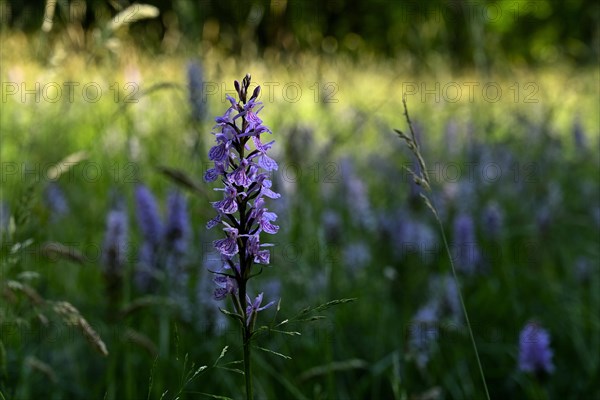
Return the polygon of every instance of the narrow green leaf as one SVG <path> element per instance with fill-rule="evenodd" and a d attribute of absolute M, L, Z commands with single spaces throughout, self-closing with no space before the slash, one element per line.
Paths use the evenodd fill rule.
<path fill-rule="evenodd" d="M 223 400 L 233 400 L 233 399 L 229 397 L 216 395 L 202 392 L 188 391 L 186 393 L 203 395 L 204 396 L 216 399 Z"/>
<path fill-rule="evenodd" d="M 233 368 L 229 368 L 221 366 L 217 366 L 214 368 L 220 369 L 231 372 L 234 372 L 243 375 L 245 375 L 244 371 L 243 371 L 239 369 Z"/>
<path fill-rule="evenodd" d="M 423 198 L 426 205 L 434 215 L 437 218 L 435 219 L 439 219 L 439 217 L 437 211 L 433 205 L 430 201 L 428 197 L 422 193 L 419 195 Z"/>
<path fill-rule="evenodd" d="M 300 332 L 292 331 L 285 331 L 274 329 L 269 330 L 272 332 L 279 333 L 291 336 L 300 336 L 301 334 Z"/>
<path fill-rule="evenodd" d="M 224 366 L 236 364 L 242 364 L 243 362 L 243 360 L 233 360 L 235 361 L 231 361 L 224 364 L 221 366 Z"/>
<path fill-rule="evenodd" d="M 311 307 L 307 307 L 300 311 L 293 319 L 293 321 L 304 315 L 313 312 L 320 312 L 335 306 L 348 303 L 353 302 L 357 300 L 357 298 L 347 298 L 343 299 L 336 299 L 320 305 Z"/>
<path fill-rule="evenodd" d="M 239 321 L 243 323 L 243 318 L 241 315 L 227 311 L 227 310 L 220 308 L 218 309 L 225 315 L 229 317 Z"/>
<path fill-rule="evenodd" d="M 265 352 L 281 357 L 285 359 L 289 360 L 293 359 L 291 357 L 274 351 L 269 349 L 258 346 L 252 346 L 254 347 Z"/>
<path fill-rule="evenodd" d="M 285 320 L 277 324 L 276 327 L 282 326 L 283 325 L 289 322 L 289 319 L 285 319 Z"/>
<path fill-rule="evenodd" d="M 230 346 L 225 346 L 222 350 L 219 356 L 216 360 L 214 364 L 213 363 L 213 367 L 216 367 L 219 361 L 224 357 L 228 350 L 228 347 Z"/>

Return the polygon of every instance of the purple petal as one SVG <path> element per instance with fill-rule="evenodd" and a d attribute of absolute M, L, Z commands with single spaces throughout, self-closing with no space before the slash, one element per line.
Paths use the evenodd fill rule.
<path fill-rule="evenodd" d="M 258 294 L 254 301 L 252 305 L 253 307 L 253 308 L 257 309 L 261 305 L 264 293 L 259 293 L 261 294 Z"/>
<path fill-rule="evenodd" d="M 239 249 L 236 240 L 232 238 L 227 238 L 223 239 L 217 240 L 213 242 L 215 248 L 223 255 L 231 257 L 238 253 Z"/>
<path fill-rule="evenodd" d="M 262 168 L 267 171 L 271 171 L 279 169 L 278 168 L 278 166 L 276 162 L 271 158 L 265 154 L 263 154 L 260 158 L 258 162 L 258 165 Z"/>
<path fill-rule="evenodd" d="M 221 222 L 221 215 L 219 214 L 214 218 L 209 221 L 206 225 L 206 229 L 211 229 L 217 225 Z"/>
<path fill-rule="evenodd" d="M 254 262 L 258 264 L 268 265 L 270 262 L 270 251 L 268 250 L 261 250 L 256 253 L 256 254 L 254 258 Z"/>
<path fill-rule="evenodd" d="M 264 153 L 268 151 L 271 148 L 274 141 L 264 144 L 261 142 L 259 137 L 253 137 L 253 139 L 256 149 L 262 153 Z"/>
<path fill-rule="evenodd" d="M 264 306 L 257 309 L 257 312 L 262 311 L 270 307 L 275 304 L 275 301 L 272 301 L 270 302 Z"/>
<path fill-rule="evenodd" d="M 222 200 L 213 204 L 214 207 L 225 214 L 232 214 L 236 212 L 237 212 L 238 208 L 237 202 L 232 198 L 226 198 Z"/>
<path fill-rule="evenodd" d="M 256 210 L 261 209 L 264 207 L 264 203 L 265 203 L 263 198 L 261 197 L 260 197 L 256 199 L 254 203 L 254 209 Z"/>
<path fill-rule="evenodd" d="M 226 288 L 216 288 L 214 291 L 214 298 L 219 301 L 225 299 L 229 292 Z"/>
<path fill-rule="evenodd" d="M 228 94 L 226 96 L 227 99 L 231 104 L 233 108 L 236 108 L 237 104 L 237 102 L 233 97 Z"/>
<path fill-rule="evenodd" d="M 245 170 L 242 166 L 242 168 L 238 168 L 234 173 L 229 175 L 228 177 L 228 181 L 237 185 L 245 188 L 249 187 L 252 182 L 248 177 L 246 174 Z"/>
<path fill-rule="evenodd" d="M 227 122 L 231 122 L 231 118 L 230 115 L 232 111 L 232 108 L 228 108 L 224 114 L 222 116 L 215 118 L 216 123 L 217 121 L 217 126 L 223 125 L 229 123 Z"/>
<path fill-rule="evenodd" d="M 263 187 L 261 191 L 261 194 L 267 197 L 272 199 L 276 199 L 281 197 L 281 195 L 265 187 Z"/>
<path fill-rule="evenodd" d="M 253 255 L 258 253 L 260 244 L 259 239 L 257 234 L 256 234 L 249 237 L 247 243 L 247 248 L 248 254 Z"/>
<path fill-rule="evenodd" d="M 246 119 L 251 129 L 254 129 L 259 126 L 263 122 L 254 112 L 250 111 L 248 111 L 246 115 Z"/>
<path fill-rule="evenodd" d="M 269 221 L 263 219 L 263 220 L 260 221 L 260 226 L 263 231 L 269 234 L 275 234 L 279 231 L 279 226 L 271 224 Z"/>
<path fill-rule="evenodd" d="M 210 160 L 218 162 L 222 162 L 226 160 L 228 156 L 228 152 L 225 143 L 222 143 L 218 145 L 213 147 L 209 150 L 209 158 Z"/>
<path fill-rule="evenodd" d="M 273 221 L 277 219 L 277 215 L 276 214 L 272 212 L 264 211 L 263 214 L 263 218 L 268 221 Z"/>
<path fill-rule="evenodd" d="M 254 128 L 254 134 L 257 136 L 265 132 L 272 133 L 270 129 L 267 127 L 263 125 L 260 125 Z"/>
<path fill-rule="evenodd" d="M 219 173 L 218 172 L 215 168 L 210 168 L 212 169 L 207 170 L 204 175 L 204 181 L 207 182 L 211 182 L 215 181 L 218 177 Z"/>

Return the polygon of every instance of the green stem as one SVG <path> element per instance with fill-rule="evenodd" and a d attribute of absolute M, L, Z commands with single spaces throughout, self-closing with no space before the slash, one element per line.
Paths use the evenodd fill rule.
<path fill-rule="evenodd" d="M 438 216 L 437 211 L 432 203 L 431 205 L 434 216 L 439 225 L 441 233 L 448 257 L 449 257 L 453 277 L 458 290 L 458 293 L 462 309 L 467 325 L 471 341 L 476 357 L 480 374 L 484 387 L 487 400 L 490 400 L 490 397 L 486 382 L 485 377 L 472 330 L 466 307 L 463 298 L 462 293 L 454 264 L 442 223 Z"/>
<path fill-rule="evenodd" d="M 243 316 L 242 329 L 243 350 L 244 356 L 244 372 L 246 391 L 246 400 L 253 400 L 253 392 L 252 383 L 250 351 L 251 325 L 247 325 L 248 317 L 246 310 L 247 309 L 246 292 L 246 281 L 242 281 L 239 290 L 239 302 L 241 305 L 241 312 Z"/>
<path fill-rule="evenodd" d="M 160 310 L 159 323 L 159 354 L 166 359 L 169 353 L 170 335 L 170 317 L 166 305 L 163 305 Z M 163 276 L 161 284 L 162 293 L 163 297 L 163 301 L 167 301 L 169 295 L 168 290 L 166 276 Z M 161 257 L 164 259 L 164 256 Z"/>
<path fill-rule="evenodd" d="M 250 347 L 250 340 L 248 331 L 244 326 L 243 330 L 244 342 L 243 346 L 244 348 L 244 368 L 245 376 L 246 392 L 246 396 L 247 400 L 253 400 L 253 394 L 252 379 L 251 370 Z"/>
<path fill-rule="evenodd" d="M 159 337 L 160 335 L 159 344 L 159 351 L 162 357 L 168 357 L 170 339 L 169 318 L 165 311 L 161 311 L 159 326 Z"/>
<path fill-rule="evenodd" d="M 482 366 L 478 352 L 471 325 L 463 298 L 461 289 L 454 264 L 453 258 L 450 250 L 443 226 L 436 208 L 425 194 L 421 193 L 421 197 L 424 199 L 425 203 L 430 209 L 439 225 L 446 251 L 449 258 L 453 277 L 456 285 L 462 309 L 467 325 L 471 342 L 475 353 L 481 378 L 483 383 L 487 400 L 490 400 L 490 397 Z M 409 148 L 419 162 L 420 170 L 419 175 L 407 168 L 413 177 L 416 183 L 423 186 L 427 191 L 431 190 L 430 181 L 424 159 L 421 155 L 419 146 L 408 112 L 406 100 L 406 93 L 404 93 L 402 100 L 405 116 L 410 129 L 411 137 L 409 137 L 400 131 L 395 130 L 399 135 L 407 144 Z"/>

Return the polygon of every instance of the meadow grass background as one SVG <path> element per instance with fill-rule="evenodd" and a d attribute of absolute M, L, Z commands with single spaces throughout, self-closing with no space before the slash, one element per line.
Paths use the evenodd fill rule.
<path fill-rule="evenodd" d="M 289 55 L 267 51 L 263 57 L 232 57 L 213 48 L 172 55 L 149 55 L 125 44 L 117 56 L 109 52 L 96 58 L 58 50 L 45 59 L 43 42 L 16 33 L 3 35 L 1 71 L 3 86 L 1 120 L 2 201 L 14 221 L 3 228 L 0 390 L 6 399 L 123 398 L 204 398 L 200 393 L 241 398 L 243 381 L 233 361 L 242 359 L 237 327 L 226 322 L 210 300 L 214 286 L 206 268 L 215 265 L 210 242 L 218 236 L 203 226 L 215 213 L 209 203 L 219 196 L 200 180 L 207 167 L 213 117 L 226 111 L 225 91 L 233 92 L 233 81 L 248 73 L 263 87 L 261 117 L 273 132 L 274 156 L 280 165 L 273 182 L 283 198 L 268 203 L 280 216 L 271 265 L 250 284 L 252 289 L 282 300 L 277 320 L 290 318 L 305 307 L 347 297 L 357 300 L 324 311 L 325 319 L 289 326 L 301 336 L 266 334 L 258 340 L 260 346 L 291 356 L 290 360 L 265 352 L 254 351 L 257 397 L 273 399 L 415 399 L 419 398 L 476 399 L 485 396 L 463 320 L 459 315 L 435 322 L 427 366 L 419 369 L 410 342 L 417 312 L 432 298 L 445 295 L 430 280 L 449 274 L 449 265 L 434 218 L 416 195 L 418 190 L 402 167 L 414 163 L 392 128 L 407 129 L 402 107 L 402 93 L 413 84 L 430 89 L 456 81 L 463 90 L 459 102 L 420 93 L 407 97 L 410 114 L 417 128 L 427 163 L 434 172 L 433 196 L 452 244 L 454 218 L 462 212 L 472 215 L 483 260 L 475 274 L 458 274 L 492 398 L 592 398 L 600 394 L 597 379 L 600 367 L 600 280 L 598 247 L 600 223 L 598 68 L 560 64 L 549 68 L 507 67 L 486 76 L 473 70 L 457 73 L 436 62 L 419 72 L 402 60 L 369 56 L 358 60 L 303 52 Z M 166 195 L 176 185 L 157 170 L 158 165 L 177 168 L 200 183 L 203 193 L 186 193 L 193 232 L 185 262 L 190 275 L 186 292 L 177 298 L 147 297 L 133 286 L 133 278 L 140 241 L 132 192 L 139 182 L 150 187 L 164 210 Z M 99 252 L 103 244 L 106 214 L 119 196 L 125 200 L 130 222 L 127 263 L 121 300 L 111 300 L 106 292 Z M 517 370 L 518 332 L 533 318 L 550 332 L 556 372 L 542 381 Z M 98 354 L 76 327 L 63 324 L 47 303 L 33 301 L 30 291 L 16 289 L 15 282 L 26 284 L 47 300 L 66 300 L 76 307 L 107 344 L 108 356 Z M 206 97 L 206 119 L 192 122 L 185 66 L 191 59 L 202 63 L 205 81 L 219 89 Z M 68 204 L 68 212 L 58 215 L 47 199 L 49 167 L 78 152 L 86 152 L 79 162 L 55 180 Z M 41 251 L 45 242 L 62 242 L 83 255 L 82 263 Z M 492 237 L 483 215 L 490 204 L 497 204 L 504 214 L 501 234 Z M 29 90 L 56 81 L 64 92 L 54 103 L 52 92 L 21 96 L 21 83 Z M 81 96 L 81 86 L 93 82 L 103 89 L 97 103 Z M 503 89 L 499 102 L 486 101 L 480 89 L 491 82 Z M 63 82 L 78 82 L 72 101 L 67 97 Z M 468 99 L 465 82 L 477 82 L 472 102 Z M 18 82 L 18 93 L 9 96 L 7 82 Z M 583 144 L 573 138 L 576 123 L 584 136 Z M 301 88 L 297 101 L 292 90 L 282 93 L 284 85 Z M 186 384 L 191 372 L 204 365 L 209 366 Z M 139 89 L 130 104 L 125 96 L 133 88 Z M 119 310 L 143 304 L 129 314 L 115 312 Z M 275 315 L 271 309 L 260 316 L 266 322 Z M 168 346 L 159 327 L 166 321 Z M 225 345 L 229 350 L 215 365 Z M 14 243 L 29 244 L 18 251 Z M 264 90 L 272 85 L 273 98 Z"/>

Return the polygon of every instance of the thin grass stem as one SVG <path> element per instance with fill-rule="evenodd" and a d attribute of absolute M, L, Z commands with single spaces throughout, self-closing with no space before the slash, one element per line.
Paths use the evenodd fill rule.
<path fill-rule="evenodd" d="M 484 388 L 487 400 L 490 400 L 490 397 L 484 373 L 479 355 L 471 325 L 467 310 L 463 299 L 462 292 L 452 257 L 442 223 L 437 214 L 437 209 L 434 216 L 439 225 L 445 249 L 449 258 L 452 272 L 455 283 L 458 289 L 457 291 L 469 333 L 470 338 L 476 357 L 481 378 Z M 431 205 L 435 210 L 435 206 Z"/>
<path fill-rule="evenodd" d="M 490 397 L 483 369 L 469 318 L 462 294 L 462 290 L 460 286 L 453 259 L 445 233 L 443 224 L 436 208 L 427 196 L 421 193 L 423 200 L 434 216 L 439 226 L 446 251 L 450 262 L 452 274 L 457 288 L 458 295 L 469 333 L 471 343 L 474 350 L 477 361 L 479 371 L 484 388 L 487 400 L 490 400 Z M 430 180 L 428 175 L 425 161 L 420 151 L 420 147 L 409 116 L 406 99 L 406 94 L 404 94 L 402 101 L 404 109 L 404 115 L 410 130 L 410 137 L 401 131 L 395 130 L 399 137 L 404 141 L 411 152 L 417 159 L 421 170 L 417 173 L 407 168 L 416 183 L 423 187 L 427 191 L 431 191 Z"/>

